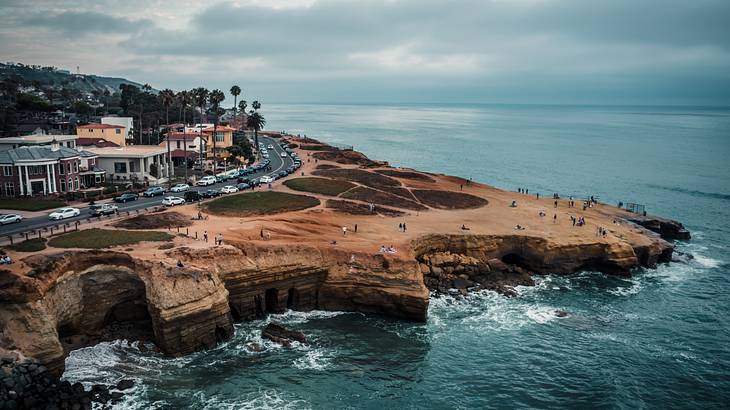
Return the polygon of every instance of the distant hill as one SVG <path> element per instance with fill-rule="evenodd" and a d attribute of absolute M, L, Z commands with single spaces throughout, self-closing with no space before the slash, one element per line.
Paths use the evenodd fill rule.
<path fill-rule="evenodd" d="M 59 69 L 55 67 L 45 67 L 33 65 L 15 64 L 8 64 L 0 63 L 0 81 L 11 78 L 25 86 L 36 86 L 58 88 L 66 88 L 76 90 L 83 95 L 89 95 L 95 92 L 102 93 L 107 90 L 111 93 L 118 93 L 120 84 L 130 84 L 141 88 L 142 84 L 122 78 L 98 76 L 97 75 L 75 74 L 67 70 Z"/>

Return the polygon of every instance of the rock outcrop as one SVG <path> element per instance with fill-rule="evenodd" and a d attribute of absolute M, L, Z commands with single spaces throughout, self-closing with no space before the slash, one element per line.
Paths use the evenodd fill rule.
<path fill-rule="evenodd" d="M 659 234 L 663 239 L 670 240 L 687 240 L 691 239 L 691 234 L 684 226 L 682 223 L 672 220 L 651 215 L 643 215 L 634 214 L 626 219 Z"/>

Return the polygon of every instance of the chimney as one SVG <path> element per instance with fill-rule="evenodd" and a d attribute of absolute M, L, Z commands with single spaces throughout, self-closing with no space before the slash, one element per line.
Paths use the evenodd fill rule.
<path fill-rule="evenodd" d="M 54 151 L 54 152 L 59 150 L 60 149 L 60 145 L 56 139 L 55 140 L 55 136 L 51 142 L 51 150 Z"/>

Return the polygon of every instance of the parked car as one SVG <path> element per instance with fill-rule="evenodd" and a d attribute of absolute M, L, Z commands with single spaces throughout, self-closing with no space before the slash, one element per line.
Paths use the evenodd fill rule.
<path fill-rule="evenodd" d="M 136 193 L 128 192 L 121 194 L 121 195 L 114 198 L 114 202 L 123 203 L 125 203 L 129 201 L 134 201 L 138 199 L 138 195 Z"/>
<path fill-rule="evenodd" d="M 260 179 L 256 178 L 252 179 L 248 183 L 251 187 L 255 187 L 260 185 L 261 184 Z"/>
<path fill-rule="evenodd" d="M 239 191 L 241 191 L 246 190 L 251 188 L 251 186 L 247 183 L 240 183 L 235 187 L 237 187 Z"/>
<path fill-rule="evenodd" d="M 264 184 L 271 183 L 275 180 L 275 178 L 271 176 L 267 175 L 260 178 L 260 183 Z"/>
<path fill-rule="evenodd" d="M 89 208 L 92 216 L 110 215 L 115 213 L 118 211 L 118 207 L 115 204 L 101 204 L 91 205 Z"/>
<path fill-rule="evenodd" d="M 273 144 L 269 144 L 267 148 L 270 149 L 274 149 L 274 148 Z"/>
<path fill-rule="evenodd" d="M 282 152 L 281 155 L 281 157 L 286 157 L 288 156 L 286 152 Z"/>
<path fill-rule="evenodd" d="M 225 194 L 238 192 L 238 188 L 235 186 L 231 185 L 227 185 L 222 188 L 221 189 L 221 193 L 223 193 Z"/>
<path fill-rule="evenodd" d="M 217 189 L 208 189 L 206 190 L 201 192 L 200 195 L 204 198 L 210 198 L 217 197 L 221 195 L 221 192 Z"/>
<path fill-rule="evenodd" d="M 237 180 L 238 183 L 247 183 L 247 185 L 250 181 L 250 178 L 240 177 Z"/>
<path fill-rule="evenodd" d="M 278 172 L 277 176 L 280 178 L 286 177 L 289 174 L 285 171 L 281 171 L 279 172 Z"/>
<path fill-rule="evenodd" d="M 143 194 L 143 196 L 148 197 L 153 197 L 159 195 L 164 195 L 165 191 L 162 187 L 149 187 Z"/>
<path fill-rule="evenodd" d="M 185 203 L 185 200 L 182 198 L 174 196 L 167 196 L 169 197 L 165 197 L 162 201 L 162 205 L 167 206 L 171 206 L 180 205 Z"/>
<path fill-rule="evenodd" d="M 187 202 L 195 202 L 200 201 L 203 197 L 201 193 L 197 191 L 186 191 L 184 195 L 184 201 Z"/>
<path fill-rule="evenodd" d="M 60 220 L 80 215 L 80 210 L 77 208 L 68 207 L 70 208 L 61 208 L 49 214 L 49 219 L 54 220 Z"/>
<path fill-rule="evenodd" d="M 187 184 L 177 184 L 171 188 L 170 191 L 173 192 L 182 192 L 186 191 L 191 187 Z"/>
<path fill-rule="evenodd" d="M 23 218 L 21 215 L 15 214 L 0 214 L 0 225 L 4 225 L 12 223 L 19 223 L 21 222 Z"/>
<path fill-rule="evenodd" d="M 204 176 L 195 184 L 198 186 L 205 186 L 212 185 L 216 183 L 216 178 L 213 176 Z"/>

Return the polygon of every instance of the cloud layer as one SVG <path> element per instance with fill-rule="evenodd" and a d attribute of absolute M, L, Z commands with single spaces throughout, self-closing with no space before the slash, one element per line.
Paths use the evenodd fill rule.
<path fill-rule="evenodd" d="M 255 98 L 283 101 L 365 101 L 671 104 L 730 104 L 730 2 L 723 0 L 590 1 L 580 0 L 337 0 L 281 0 L 265 2 L 229 1 L 206 2 L 180 1 L 175 2 L 130 0 L 126 2 L 77 0 L 69 2 L 11 0 L 0 5 L 0 12 L 8 18 L 0 31 L 0 52 L 4 60 L 72 67 L 79 65 L 84 72 L 123 76 L 158 87 L 189 88 L 199 85 L 227 89 L 235 82 Z"/>

